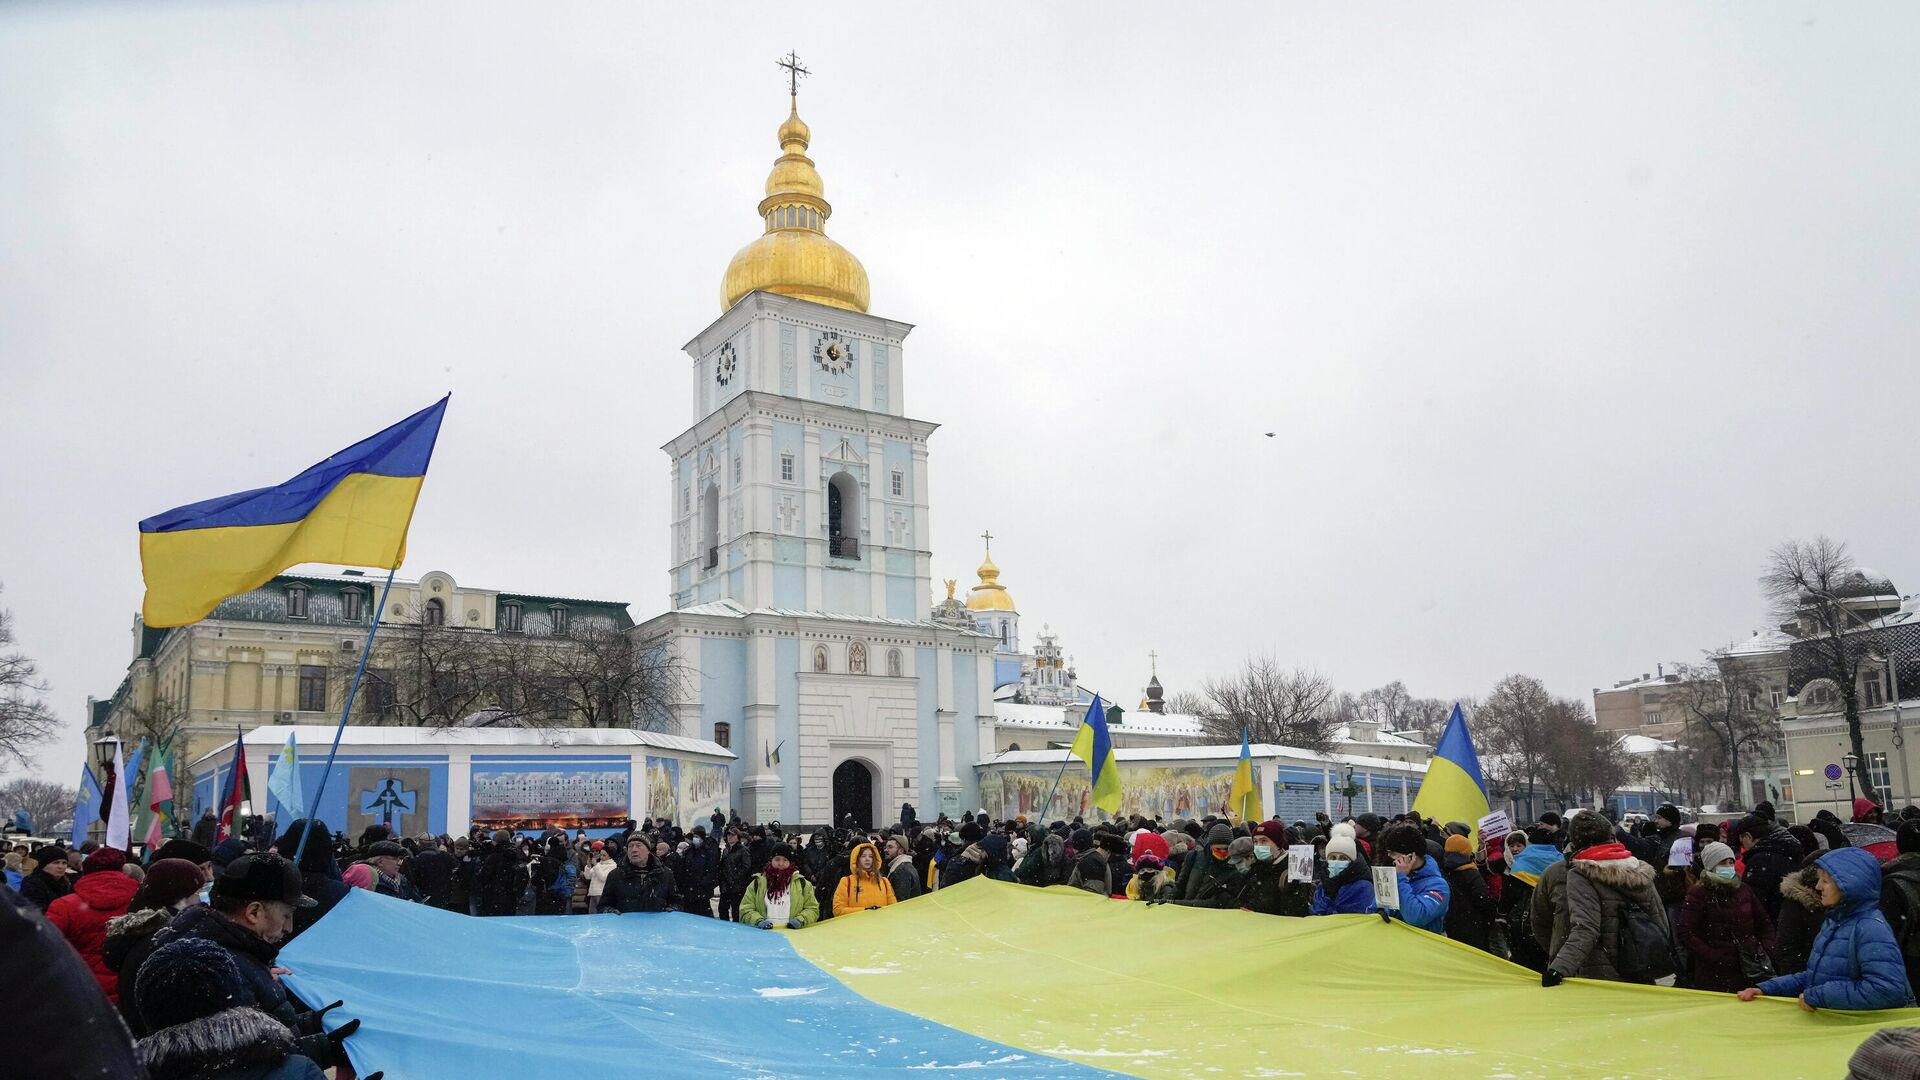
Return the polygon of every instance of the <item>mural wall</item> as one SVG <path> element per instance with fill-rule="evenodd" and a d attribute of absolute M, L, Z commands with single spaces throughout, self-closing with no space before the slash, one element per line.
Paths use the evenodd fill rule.
<path fill-rule="evenodd" d="M 728 810 L 731 799 L 730 788 L 730 771 L 727 765 L 687 761 L 680 764 L 680 785 L 677 796 L 677 822 L 683 829 L 698 824 L 709 824 L 709 819 L 717 807 L 724 814 Z"/>
<path fill-rule="evenodd" d="M 1136 813 L 1168 819 L 1224 812 L 1235 769 L 1231 767 L 1195 766 L 1143 766 L 1119 765 L 1123 799 L 1119 817 Z M 993 770 L 982 776 L 982 798 L 997 817 L 1038 816 L 1058 775 L 1059 785 L 1046 816 L 1050 820 L 1070 820 L 1077 815 L 1091 821 L 1111 818 L 1091 805 L 1088 772 L 1076 763 L 1062 775 L 1057 768 L 1043 771 Z M 1260 783 L 1260 765 L 1254 765 L 1255 783 Z"/>
<path fill-rule="evenodd" d="M 472 766 L 472 823 L 492 829 L 536 830 L 554 825 L 569 830 L 580 828 L 609 828 L 619 826 L 630 814 L 629 761 L 621 760 L 540 764 L 524 762 L 474 762 Z"/>
<path fill-rule="evenodd" d="M 646 816 L 656 821 L 666 819 L 678 822 L 679 810 L 679 770 L 681 764 L 678 759 L 649 756 L 645 760 L 645 772 L 647 783 Z"/>

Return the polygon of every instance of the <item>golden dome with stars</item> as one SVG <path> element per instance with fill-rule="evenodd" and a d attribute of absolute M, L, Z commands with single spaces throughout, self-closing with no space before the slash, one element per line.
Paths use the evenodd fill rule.
<path fill-rule="evenodd" d="M 787 118 L 777 134 L 782 151 L 767 179 L 764 198 L 757 207 L 766 227 L 762 236 L 738 251 L 728 266 L 722 285 L 723 312 L 753 291 L 766 291 L 857 312 L 867 312 L 870 294 L 867 272 L 857 258 L 825 234 L 823 225 L 833 210 L 823 195 L 823 185 L 811 159 L 805 153 L 810 143 L 810 128 L 798 117 L 796 95 Z"/>

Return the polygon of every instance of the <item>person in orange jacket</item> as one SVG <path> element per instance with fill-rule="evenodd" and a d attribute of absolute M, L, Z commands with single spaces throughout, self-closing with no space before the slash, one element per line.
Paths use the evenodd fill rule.
<path fill-rule="evenodd" d="M 849 855 L 849 874 L 840 880 L 832 898 L 831 914 L 838 916 L 876 909 L 897 903 L 896 896 L 889 880 L 881 871 L 881 861 L 877 850 L 872 843 L 863 842 L 855 846 Z"/>

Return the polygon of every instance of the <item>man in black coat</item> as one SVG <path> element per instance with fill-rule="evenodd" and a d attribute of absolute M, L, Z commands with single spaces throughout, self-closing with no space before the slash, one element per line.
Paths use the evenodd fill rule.
<path fill-rule="evenodd" d="M 1735 826 L 1735 836 L 1743 853 L 1746 883 L 1753 889 L 1771 920 L 1777 922 L 1782 898 L 1780 887 L 1783 878 L 1797 869 L 1803 853 L 1799 843 L 1789 831 L 1761 817 L 1750 815 Z"/>
<path fill-rule="evenodd" d="M 68 853 L 56 845 L 47 845 L 32 851 L 29 857 L 38 864 L 35 870 L 23 879 L 19 894 L 44 913 L 53 901 L 71 893 L 73 888 L 67 877 Z"/>
<path fill-rule="evenodd" d="M 600 912 L 618 914 L 674 911 L 677 898 L 677 884 L 671 871 L 654 857 L 646 837 L 640 833 L 629 839 L 626 864 L 609 875 L 602 894 Z"/>
<path fill-rule="evenodd" d="M 436 840 L 429 838 L 423 842 L 421 850 L 407 864 L 406 873 L 427 904 L 437 908 L 452 910 L 453 880 L 455 862 L 452 856 L 442 848 Z"/>
<path fill-rule="evenodd" d="M 685 910 L 695 915 L 712 916 L 711 903 L 718 877 L 719 852 L 715 838 L 708 835 L 704 826 L 696 825 L 687 838 L 688 848 L 681 859 L 682 874 L 681 885 Z"/>
<path fill-rule="evenodd" d="M 478 899 L 478 914 L 484 916 L 503 916 L 516 914 L 521 897 L 528 885 L 528 870 L 517 850 L 513 833 L 505 828 L 495 832 L 490 849 L 482 857 L 476 873 L 475 889 Z"/>

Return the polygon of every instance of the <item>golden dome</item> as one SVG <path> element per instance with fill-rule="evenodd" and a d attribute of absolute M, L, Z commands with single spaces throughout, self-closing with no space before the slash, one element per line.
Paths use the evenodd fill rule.
<path fill-rule="evenodd" d="M 722 287 L 723 312 L 754 290 L 765 291 L 859 312 L 867 312 L 870 296 L 868 277 L 859 260 L 825 234 L 823 225 L 832 212 L 813 162 L 805 153 L 810 143 L 810 130 L 797 114 L 797 98 L 777 136 L 783 152 L 769 173 L 759 211 L 766 225 L 762 236 L 737 252 L 727 268 Z"/>
<path fill-rule="evenodd" d="M 999 569 L 993 562 L 989 553 L 977 572 L 981 582 L 970 591 L 966 606 L 969 610 L 980 611 L 998 610 L 1003 611 L 1017 611 L 1013 600 L 1004 587 L 998 583 Z"/>

